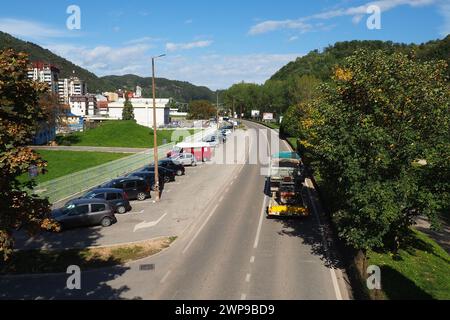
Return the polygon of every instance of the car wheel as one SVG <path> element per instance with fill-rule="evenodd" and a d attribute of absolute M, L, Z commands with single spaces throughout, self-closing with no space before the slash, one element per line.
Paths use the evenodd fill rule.
<path fill-rule="evenodd" d="M 192 162 L 192 166 L 196 167 L 197 166 L 197 162 Z"/>
<path fill-rule="evenodd" d="M 117 208 L 117 212 L 120 214 L 125 214 L 127 211 L 125 207 L 124 206 L 120 206 Z"/>
<path fill-rule="evenodd" d="M 151 187 L 152 192 L 153 191 L 156 191 L 156 186 L 154 183 Z"/>
<path fill-rule="evenodd" d="M 111 226 L 113 222 L 111 218 L 107 217 L 104 217 L 101 222 L 102 227 L 109 227 Z"/>
<path fill-rule="evenodd" d="M 166 176 L 164 178 L 164 183 L 169 183 L 171 181 L 170 177 Z"/>
<path fill-rule="evenodd" d="M 147 198 L 146 197 L 145 193 L 141 192 L 137 195 L 137 200 L 139 201 L 143 201 Z"/>
<path fill-rule="evenodd" d="M 181 170 L 177 170 L 176 174 L 178 175 L 176 176 L 182 176 L 183 175 L 183 171 Z"/>

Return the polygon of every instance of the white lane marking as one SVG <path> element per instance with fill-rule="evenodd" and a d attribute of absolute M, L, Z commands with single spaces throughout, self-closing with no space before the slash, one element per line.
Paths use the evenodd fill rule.
<path fill-rule="evenodd" d="M 246 300 L 247 296 L 246 294 L 242 294 L 241 296 L 241 300 Z"/>
<path fill-rule="evenodd" d="M 149 228 L 153 227 L 160 223 L 165 217 L 168 213 L 166 213 L 156 221 L 150 222 L 148 222 L 144 221 L 136 225 L 135 226 L 133 232 L 136 232 L 137 230 Z"/>
<path fill-rule="evenodd" d="M 206 225 L 210 219 L 217 209 L 219 205 L 217 204 L 213 209 L 204 222 L 198 230 L 194 236 L 190 241 L 183 251 L 182 250 L 182 254 L 185 254 L 186 252 L 187 251 L 198 236 L 202 230 Z"/>
<path fill-rule="evenodd" d="M 219 200 L 218 202 L 220 203 L 221 202 L 224 200 L 224 195 L 222 195 Z"/>
<path fill-rule="evenodd" d="M 230 188 L 228 187 L 227 187 L 224 192 L 227 193 L 228 193 L 228 192 Z"/>
<path fill-rule="evenodd" d="M 167 279 L 171 273 L 171 270 L 169 270 L 164 276 L 161 280 L 160 283 L 163 284 Z"/>
<path fill-rule="evenodd" d="M 308 186 L 307 191 L 313 207 L 313 211 L 314 211 L 317 222 L 321 230 L 322 238 L 323 243 L 326 254 L 329 256 L 329 252 L 326 239 L 324 234 L 324 230 L 314 201 L 313 201 L 310 189 L 315 187 L 311 184 L 309 179 L 306 180 L 306 185 Z M 330 270 L 332 281 L 333 286 L 337 300 L 343 300 L 341 292 L 338 283 L 336 273 L 334 268 L 332 268 L 328 269 Z M 283 140 L 288 149 L 289 150 L 293 151 L 292 147 L 284 140 Z"/>
<path fill-rule="evenodd" d="M 264 218 L 265 214 L 266 206 L 267 196 L 265 196 L 263 202 L 263 204 L 261 210 L 260 218 L 254 244 L 254 249 L 256 249 L 258 247 L 260 235 Z"/>
<path fill-rule="evenodd" d="M 310 181 L 311 180 L 307 179 L 306 184 L 308 186 L 307 190 L 315 215 L 316 220 L 320 228 L 322 236 L 322 240 L 324 248 L 325 251 L 327 256 L 329 257 L 329 251 L 326 239 L 324 233 L 323 225 L 322 225 L 315 203 L 312 198 L 311 192 L 310 190 L 313 186 L 310 185 Z M 334 268 L 329 268 L 331 274 L 332 282 L 336 297 L 337 300 L 343 300 L 341 292 L 338 283 L 336 273 Z"/>
<path fill-rule="evenodd" d="M 252 256 L 250 259 L 250 263 L 254 263 L 255 261 L 255 256 Z"/>
<path fill-rule="evenodd" d="M 246 277 L 245 281 L 248 283 L 249 283 L 251 278 L 251 274 L 247 274 Z"/>
<path fill-rule="evenodd" d="M 230 186 L 232 186 L 234 184 L 234 180 L 230 182 Z"/>

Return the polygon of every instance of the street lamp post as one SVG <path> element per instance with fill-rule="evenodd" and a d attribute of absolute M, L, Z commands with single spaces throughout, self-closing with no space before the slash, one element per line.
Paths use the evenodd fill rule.
<path fill-rule="evenodd" d="M 155 74 L 155 59 L 166 56 L 165 55 L 165 54 L 156 57 L 152 57 L 152 77 L 153 105 L 153 119 L 154 141 L 154 155 L 155 177 L 155 183 L 156 201 L 160 201 L 160 194 L 159 175 L 159 171 L 158 148 L 157 134 L 156 105 L 156 97 Z"/>
<path fill-rule="evenodd" d="M 217 90 L 216 95 L 217 93 L 217 98 L 216 109 L 217 113 L 216 117 L 217 121 L 217 130 L 221 129 L 220 128 L 219 123 L 219 93 Z"/>

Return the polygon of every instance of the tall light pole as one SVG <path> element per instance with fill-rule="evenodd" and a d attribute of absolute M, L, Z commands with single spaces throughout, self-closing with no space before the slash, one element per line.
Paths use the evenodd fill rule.
<path fill-rule="evenodd" d="M 153 119 L 154 141 L 154 155 L 155 177 L 155 183 L 156 201 L 160 201 L 160 193 L 159 176 L 159 172 L 158 149 L 157 131 L 156 108 L 156 97 L 155 74 L 155 59 L 160 58 L 165 56 L 165 54 L 160 55 L 155 57 L 152 57 L 152 77 L 153 105 Z"/>
<path fill-rule="evenodd" d="M 217 98 L 217 102 L 216 106 L 217 112 L 217 127 L 218 131 L 220 129 L 219 122 L 219 91 L 216 92 Z"/>

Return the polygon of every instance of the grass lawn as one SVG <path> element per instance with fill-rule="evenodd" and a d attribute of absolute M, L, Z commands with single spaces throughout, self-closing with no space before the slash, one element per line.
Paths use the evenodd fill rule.
<path fill-rule="evenodd" d="M 42 157 L 42 158 L 48 162 L 47 173 L 44 175 L 40 175 L 35 179 L 39 183 L 47 181 L 92 167 L 96 166 L 125 157 L 129 156 L 129 154 L 115 153 L 89 152 L 61 151 L 53 151 L 41 150 L 38 152 Z M 22 178 L 26 180 L 27 174 L 25 174 Z"/>
<path fill-rule="evenodd" d="M 270 122 L 268 122 L 254 121 L 268 127 L 272 129 L 280 129 L 280 124 L 275 122 L 276 123 Z"/>
<path fill-rule="evenodd" d="M 290 137 L 286 139 L 290 145 L 294 150 L 297 150 L 297 138 L 291 137 Z"/>
<path fill-rule="evenodd" d="M 107 147 L 152 148 L 153 146 L 153 130 L 149 128 L 139 125 L 132 121 L 108 121 L 99 125 L 97 128 L 88 130 L 85 132 L 79 132 L 71 134 L 67 136 L 57 136 L 57 144 L 65 146 L 84 146 Z M 172 135 L 175 130 L 158 130 L 158 146 L 164 143 L 168 143 L 172 142 Z M 194 134 L 194 130 L 179 131 L 186 136 Z"/>
<path fill-rule="evenodd" d="M 15 251 L 12 257 L 8 262 L 0 261 L 0 274 L 28 274 L 51 273 L 65 273 L 69 265 L 78 265 L 83 271 L 92 269 L 108 267 L 119 265 L 151 256 L 169 247 L 176 239 L 176 237 L 165 237 L 159 239 L 144 241 L 139 243 L 128 245 L 122 245 L 102 248 L 82 249 L 75 249 L 60 251 L 34 250 L 22 251 Z"/>
<path fill-rule="evenodd" d="M 399 250 L 398 254 L 382 253 L 371 251 L 367 254 L 370 265 L 378 265 L 381 269 L 382 293 L 378 298 L 385 299 L 433 299 L 446 300 L 450 299 L 450 256 L 437 243 L 421 232 L 415 231 L 407 248 Z"/>

